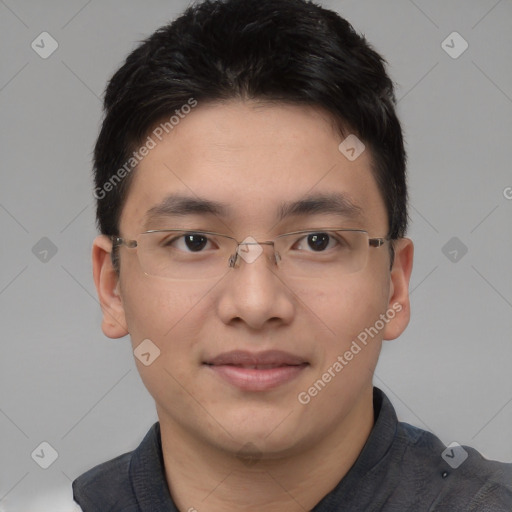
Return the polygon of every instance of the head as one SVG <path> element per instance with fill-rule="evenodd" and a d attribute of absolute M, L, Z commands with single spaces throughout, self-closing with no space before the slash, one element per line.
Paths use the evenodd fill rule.
<path fill-rule="evenodd" d="M 134 350 L 148 338 L 160 353 L 148 366 L 136 360 L 143 381 L 156 402 L 160 420 L 205 443 L 235 452 L 249 441 L 271 456 L 294 451 L 335 430 L 363 398 L 369 394 L 382 340 L 399 337 L 409 321 L 408 284 L 412 267 L 412 242 L 405 237 L 407 223 L 406 158 L 400 124 L 395 113 L 393 86 L 382 59 L 350 24 L 335 13 L 303 0 L 207 1 L 188 8 L 183 15 L 142 42 L 110 80 L 104 100 L 105 115 L 94 153 L 98 227 L 101 233 L 93 247 L 94 277 L 104 314 L 103 333 L 114 339 L 129 334 Z M 272 258 L 272 248 L 262 244 L 262 257 L 226 270 L 224 276 L 197 280 L 167 279 L 145 273 L 135 248 L 112 244 L 113 235 L 131 241 L 147 230 L 180 228 L 224 233 L 242 242 L 248 236 L 263 242 L 287 232 L 328 226 L 358 229 L 388 241 L 381 247 L 370 247 L 364 267 L 352 273 L 318 279 L 286 277 Z M 239 351 L 255 354 L 278 350 L 300 359 L 301 368 L 281 384 L 257 390 L 241 387 L 211 371 L 212 361 L 228 352 Z M 340 142 L 358 140 L 365 148 L 354 160 L 340 149 Z M 169 197 L 181 196 L 179 211 L 172 215 L 157 206 L 170 205 Z M 288 415 L 287 419 L 270 435 L 276 419 Z"/>

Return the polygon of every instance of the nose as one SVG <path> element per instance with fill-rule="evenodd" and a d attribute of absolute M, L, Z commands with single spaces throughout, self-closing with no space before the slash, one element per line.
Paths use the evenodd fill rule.
<path fill-rule="evenodd" d="M 239 245 L 238 251 L 230 260 L 232 270 L 225 281 L 218 303 L 218 315 L 225 324 L 244 323 L 252 329 L 263 329 L 269 324 L 289 324 L 292 320 L 296 309 L 293 294 L 279 274 L 272 242 L 259 242 L 246 240 Z"/>

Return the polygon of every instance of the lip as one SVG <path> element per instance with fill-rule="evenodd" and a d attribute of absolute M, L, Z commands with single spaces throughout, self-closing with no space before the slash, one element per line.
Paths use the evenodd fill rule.
<path fill-rule="evenodd" d="M 235 351 L 227 352 L 206 360 L 203 364 L 216 375 L 239 389 L 246 391 L 264 391 L 272 389 L 284 384 L 296 378 L 309 364 L 301 357 L 282 351 L 275 350 L 256 353 L 244 351 Z"/>

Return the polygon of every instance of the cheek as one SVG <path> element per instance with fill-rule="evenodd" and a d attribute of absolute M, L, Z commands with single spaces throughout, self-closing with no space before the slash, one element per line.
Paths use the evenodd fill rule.
<path fill-rule="evenodd" d="M 322 329 L 322 333 L 327 332 L 324 345 L 327 350 L 338 350 L 348 345 L 366 328 L 372 326 L 382 313 L 386 311 L 389 285 L 383 273 L 373 275 L 369 272 L 364 274 L 351 274 L 343 277 L 336 282 L 317 284 L 310 282 L 297 283 L 290 287 L 300 302 L 305 315 Z"/>
<path fill-rule="evenodd" d="M 194 348 L 200 341 L 200 328 L 203 323 L 196 318 L 207 305 L 207 290 L 193 289 L 182 284 L 177 284 L 144 277 L 130 280 L 130 284 L 123 289 L 123 303 L 125 307 L 127 323 L 133 350 L 135 350 L 143 340 L 149 339 L 159 349 L 159 355 L 147 366 L 135 357 L 135 361 L 140 375 L 147 389 L 153 397 L 170 397 L 172 404 L 180 400 L 181 387 L 178 383 L 186 384 L 193 377 L 194 357 Z"/>
<path fill-rule="evenodd" d="M 190 322 L 191 316 L 198 312 L 206 299 L 204 287 L 192 287 L 186 284 L 140 276 L 129 280 L 123 287 L 123 303 L 126 315 L 126 319 L 133 346 L 137 346 L 143 339 L 149 338 L 157 345 L 163 354 L 172 349 L 175 354 L 179 353 L 186 340 L 188 348 L 196 338 L 193 334 L 194 330 L 201 322 Z"/>

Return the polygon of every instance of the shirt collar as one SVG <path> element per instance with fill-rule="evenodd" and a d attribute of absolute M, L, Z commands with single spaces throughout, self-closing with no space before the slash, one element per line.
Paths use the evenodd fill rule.
<path fill-rule="evenodd" d="M 393 406 L 385 394 L 378 388 L 374 386 L 373 391 L 374 421 L 374 426 L 363 448 L 354 464 L 334 489 L 328 494 L 315 506 L 314 511 L 319 512 L 330 511 L 333 504 L 339 505 L 351 496 L 358 493 L 362 486 L 366 486 L 368 482 L 364 479 L 384 458 L 391 448 L 396 434 L 398 420 Z"/>
<path fill-rule="evenodd" d="M 161 442 L 160 425 L 157 421 L 148 432 L 139 446 L 133 453 L 130 463 L 130 478 L 137 501 L 141 512 L 152 512 L 156 510 L 160 512 L 179 512 L 176 508 L 170 495 L 166 479 Z"/>
<path fill-rule="evenodd" d="M 162 512 L 178 512 L 170 495 L 165 475 L 160 433 L 160 426 L 158 422 L 152 426 L 139 446 L 133 453 L 130 464 L 130 476 L 141 512 L 158 510 Z M 358 458 L 349 471 L 332 492 L 325 496 L 315 508 L 318 512 L 325 506 L 349 492 L 352 493 L 358 487 L 366 474 L 382 460 L 390 448 L 395 436 L 398 421 L 394 408 L 385 394 L 379 388 L 373 387 L 374 426 Z"/>

